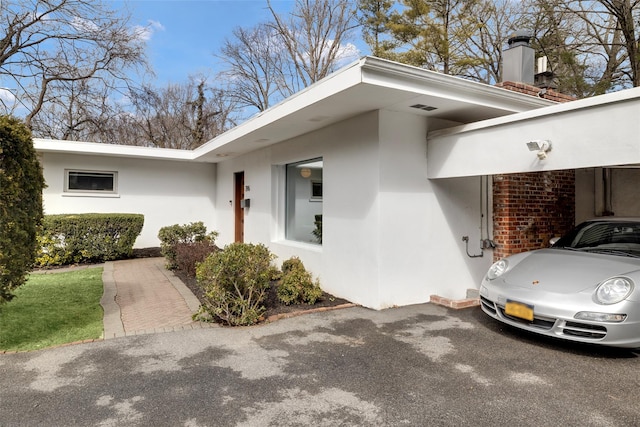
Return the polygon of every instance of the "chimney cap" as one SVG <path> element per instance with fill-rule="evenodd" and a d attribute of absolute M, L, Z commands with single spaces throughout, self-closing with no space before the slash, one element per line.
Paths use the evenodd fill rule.
<path fill-rule="evenodd" d="M 523 45 L 528 46 L 530 41 L 533 36 L 528 32 L 524 30 L 518 30 L 508 39 L 508 43 L 510 48 Z"/>

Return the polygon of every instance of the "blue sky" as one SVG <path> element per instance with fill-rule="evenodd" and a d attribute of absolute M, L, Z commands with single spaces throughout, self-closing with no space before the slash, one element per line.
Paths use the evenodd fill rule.
<path fill-rule="evenodd" d="M 144 34 L 147 45 L 147 55 L 156 75 L 155 79 L 148 79 L 144 82 L 160 88 L 168 83 L 185 83 L 191 75 L 202 75 L 212 78 L 220 68 L 220 60 L 213 55 L 219 51 L 225 38 L 231 38 L 233 29 L 240 26 L 248 28 L 271 19 L 271 14 L 267 7 L 267 0 L 106 0 L 113 9 L 127 11 L 132 14 L 131 25 L 145 29 Z M 5 90 L 4 86 L 15 87 L 12 81 L 6 82 L 0 79 L 0 102 L 10 105 L 15 102 L 14 96 L 9 90 Z M 295 5 L 295 0 L 272 0 L 271 4 L 278 13 L 285 14 L 291 11 Z M 357 31 L 353 33 L 358 52 L 352 59 L 368 53 L 368 48 L 360 39 L 360 35 Z M 16 114 L 23 112 L 20 106 Z"/>
<path fill-rule="evenodd" d="M 189 75 L 202 74 L 213 75 L 218 68 L 220 60 L 213 56 L 222 45 L 225 38 L 231 37 L 233 29 L 238 26 L 249 27 L 268 20 L 271 16 L 266 0 L 130 0 L 126 1 L 113 1 L 113 8 L 128 8 L 133 15 L 132 25 L 147 26 L 151 30 L 148 41 L 148 57 L 157 75 L 155 84 L 162 85 L 168 82 L 185 82 Z M 280 13 L 288 12 L 293 8 L 294 0 L 272 0 L 273 8 Z M 360 43 L 356 44 L 363 49 Z"/>

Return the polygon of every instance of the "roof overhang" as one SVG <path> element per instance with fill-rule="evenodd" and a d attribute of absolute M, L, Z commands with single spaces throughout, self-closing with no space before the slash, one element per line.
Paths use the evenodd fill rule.
<path fill-rule="evenodd" d="M 403 112 L 464 123 L 502 116 L 551 105 L 550 101 L 463 79 L 373 57 L 364 57 L 210 141 L 194 151 L 197 161 L 216 162 L 284 141 L 366 112 L 383 109 Z M 436 108 L 430 111 L 410 107 L 417 104 Z"/>
<path fill-rule="evenodd" d="M 390 110 L 460 123 L 469 123 L 553 105 L 551 101 L 423 69 L 373 57 L 364 57 L 266 110 L 192 151 L 84 142 L 35 139 L 35 146 L 38 151 L 107 156 L 206 162 L 215 163 L 287 140 L 370 111 L 381 110 Z M 415 108 L 416 104 L 428 107 L 424 109 Z"/>
<path fill-rule="evenodd" d="M 184 150 L 157 148 L 134 146 L 99 143 L 34 138 L 34 146 L 37 152 L 44 153 L 58 153 L 100 156 L 121 157 L 162 160 L 183 161 L 194 160 L 193 150 Z"/>
<path fill-rule="evenodd" d="M 440 178 L 486 175 L 636 164 L 640 163 L 640 88 L 626 90 L 507 116 L 432 132 L 427 136 L 427 148 L 428 178 Z M 543 160 L 539 158 L 536 151 L 530 151 L 526 144 L 532 141 L 550 141 L 551 149 Z"/>

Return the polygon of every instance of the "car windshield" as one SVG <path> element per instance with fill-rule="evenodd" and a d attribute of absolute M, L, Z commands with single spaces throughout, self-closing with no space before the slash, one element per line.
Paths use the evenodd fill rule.
<path fill-rule="evenodd" d="M 557 248 L 570 249 L 591 252 L 606 253 L 614 255 L 627 256 L 632 256 L 636 257 L 640 256 L 640 221 L 636 222 L 632 221 L 593 221 L 583 223 L 557 241 L 552 247 Z"/>

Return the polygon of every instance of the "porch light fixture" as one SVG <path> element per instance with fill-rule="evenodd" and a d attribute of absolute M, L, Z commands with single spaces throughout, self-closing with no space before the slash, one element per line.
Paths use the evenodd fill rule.
<path fill-rule="evenodd" d="M 547 140 L 533 140 L 526 143 L 527 147 L 528 147 L 529 151 L 537 151 L 537 156 L 539 160 L 543 160 L 547 158 L 547 153 L 552 150 L 552 145 L 551 141 Z"/>
<path fill-rule="evenodd" d="M 311 169 L 307 168 L 302 168 L 300 171 L 300 175 L 304 178 L 309 178 L 311 175 Z"/>

